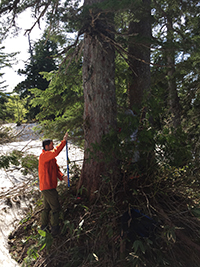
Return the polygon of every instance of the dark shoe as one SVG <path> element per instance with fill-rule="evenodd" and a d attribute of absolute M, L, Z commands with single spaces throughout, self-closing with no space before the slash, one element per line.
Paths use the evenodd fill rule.
<path fill-rule="evenodd" d="M 51 229 L 51 233 L 53 237 L 54 237 L 60 234 L 60 229 L 59 225 L 55 226 L 52 226 Z"/>

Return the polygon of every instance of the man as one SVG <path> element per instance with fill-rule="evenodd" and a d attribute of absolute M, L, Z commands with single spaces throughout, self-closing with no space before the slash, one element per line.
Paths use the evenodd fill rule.
<path fill-rule="evenodd" d="M 38 170 L 39 174 L 39 186 L 43 196 L 44 202 L 44 209 L 41 216 L 41 229 L 44 230 L 47 228 L 49 220 L 49 214 L 51 210 L 51 232 L 53 236 L 57 235 L 59 232 L 59 214 L 61 207 L 58 198 L 58 193 L 56 189 L 57 185 L 57 178 L 62 181 L 63 180 L 67 183 L 67 176 L 63 175 L 58 166 L 55 157 L 58 156 L 66 144 L 68 136 L 67 131 L 62 140 L 54 149 L 53 141 L 50 139 L 46 139 L 42 141 L 43 149 L 41 155 L 40 153 Z"/>

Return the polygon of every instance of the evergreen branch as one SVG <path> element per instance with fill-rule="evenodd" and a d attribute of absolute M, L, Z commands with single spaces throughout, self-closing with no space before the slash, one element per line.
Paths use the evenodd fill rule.
<path fill-rule="evenodd" d="M 167 18 L 168 18 L 168 16 L 166 12 L 160 7 L 162 6 L 158 4 L 156 0 L 153 0 L 154 3 L 158 10 L 160 10 L 164 17 Z"/>
<path fill-rule="evenodd" d="M 67 60 L 68 58 L 69 60 L 69 61 L 66 68 L 65 73 L 65 75 L 73 59 L 77 56 L 76 60 L 76 62 L 81 55 L 81 52 L 83 48 L 83 41 L 80 42 L 78 46 L 76 46 L 78 41 L 78 38 L 77 41 L 76 41 L 65 50 L 61 52 L 59 55 L 63 54 L 64 52 L 64 51 L 69 52 L 69 50 L 70 50 L 75 47 L 75 49 L 72 53 L 67 55 L 61 63 L 59 67 L 59 71 L 63 65 Z"/>
<path fill-rule="evenodd" d="M 10 3 L 6 6 L 3 8 L 0 7 L 0 14 L 2 14 L 7 11 L 11 12 L 13 9 L 15 11 L 17 8 L 17 4 L 21 1 L 19 0 L 15 0 L 13 4 L 10 4 Z"/>

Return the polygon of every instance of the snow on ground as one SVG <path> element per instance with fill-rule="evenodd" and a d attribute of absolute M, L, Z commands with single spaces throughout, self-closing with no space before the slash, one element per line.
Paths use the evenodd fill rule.
<path fill-rule="evenodd" d="M 18 187 L 27 182 L 30 177 L 22 175 L 21 171 L 13 166 L 6 170 L 0 169 L 0 267 L 14 267 L 19 266 L 16 262 L 12 260 L 8 251 L 7 236 L 8 238 L 9 233 L 13 230 L 15 226 L 23 216 L 27 209 L 27 206 L 22 202 L 15 201 L 11 203 L 6 202 L 2 197 L 5 193 L 14 188 Z M 11 127 L 13 132 L 18 136 L 17 141 L 3 145 L 0 145 L 0 155 L 8 153 L 14 149 L 19 150 L 25 152 L 31 153 L 39 157 L 42 150 L 42 140 L 40 136 L 35 133 L 32 128 L 37 124 L 30 124 L 26 125 L 16 126 L 16 124 L 10 124 L 7 126 Z M 80 160 L 83 159 L 83 151 L 76 146 L 69 142 L 68 143 L 68 153 L 70 161 Z M 57 162 L 60 167 L 61 171 L 66 174 L 66 148 L 64 148 L 61 153 L 57 157 Z M 79 161 L 77 162 L 80 164 L 83 162 Z"/>

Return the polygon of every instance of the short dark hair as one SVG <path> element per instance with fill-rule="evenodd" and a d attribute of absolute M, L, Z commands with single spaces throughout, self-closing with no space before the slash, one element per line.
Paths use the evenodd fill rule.
<path fill-rule="evenodd" d="M 45 146 L 50 144 L 52 141 L 51 139 L 45 139 L 44 141 L 43 139 L 42 145 L 45 150 Z"/>

